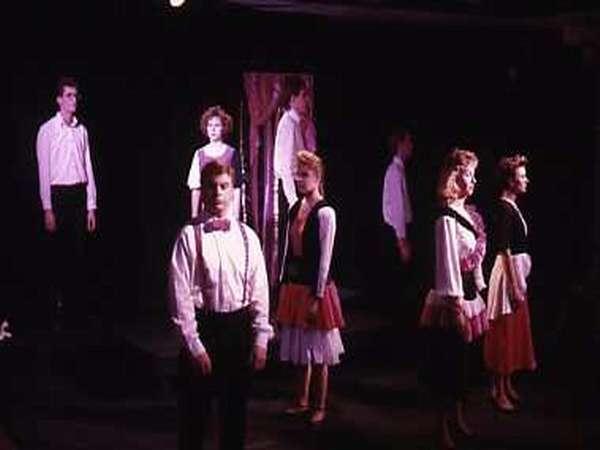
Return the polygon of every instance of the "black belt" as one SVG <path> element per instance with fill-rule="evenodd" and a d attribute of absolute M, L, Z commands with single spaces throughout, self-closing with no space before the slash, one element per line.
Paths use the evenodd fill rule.
<path fill-rule="evenodd" d="M 195 312 L 196 318 L 207 320 L 222 321 L 224 322 L 229 321 L 234 321 L 245 317 L 251 313 L 251 308 L 249 304 L 237 310 L 224 312 L 218 311 L 214 311 L 202 309 L 196 309 Z"/>

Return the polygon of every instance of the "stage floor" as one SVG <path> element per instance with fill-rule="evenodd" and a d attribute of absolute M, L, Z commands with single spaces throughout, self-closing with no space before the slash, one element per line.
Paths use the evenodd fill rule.
<path fill-rule="evenodd" d="M 166 318 L 158 314 L 150 314 L 133 322 L 106 327 L 99 325 L 86 332 L 33 331 L 24 338 L 16 338 L 4 352 L 3 358 L 11 366 L 1 367 L 8 374 L 13 432 L 24 441 L 23 449 L 50 450 L 168 450 L 176 448 L 176 410 L 175 393 L 177 341 L 170 330 Z M 418 334 L 399 319 L 399 311 L 371 311 L 367 302 L 359 299 L 345 303 L 348 327 L 343 334 L 347 351 L 343 363 L 331 370 L 328 417 L 322 426 L 312 427 L 301 417 L 286 417 L 282 413 L 291 395 L 292 371 L 275 360 L 272 354 L 267 369 L 255 377 L 248 416 L 247 449 L 333 450 L 342 449 L 434 449 L 431 437 L 434 421 L 431 399 L 417 380 Z M 508 416 L 494 410 L 487 394 L 487 378 L 480 365 L 477 348 L 471 354 L 472 388 L 468 405 L 468 417 L 478 437 L 466 439 L 457 435 L 457 444 L 463 449 L 571 449 L 600 448 L 600 419 L 593 405 L 598 402 L 597 374 L 572 372 L 556 356 L 557 349 L 548 344 L 542 350 L 540 371 L 517 378 L 524 402 L 519 412 Z M 0 436 L 0 450 L 16 448 L 5 431 Z"/>

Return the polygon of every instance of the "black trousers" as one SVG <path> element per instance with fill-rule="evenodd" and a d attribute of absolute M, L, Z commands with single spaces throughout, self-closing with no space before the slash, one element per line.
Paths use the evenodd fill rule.
<path fill-rule="evenodd" d="M 407 237 L 413 251 L 413 260 L 407 264 L 402 262 L 397 247 L 397 239 L 395 231 L 392 227 L 384 223 L 379 234 L 379 242 L 381 259 L 378 265 L 378 285 L 376 291 L 384 309 L 392 312 L 396 317 L 399 326 L 403 329 L 415 331 L 418 320 L 419 306 L 419 281 L 417 266 L 414 258 L 419 256 L 416 249 L 411 225 L 407 226 Z"/>
<path fill-rule="evenodd" d="M 216 398 L 217 408 L 219 449 L 224 450 L 240 450 L 244 448 L 246 425 L 247 398 L 250 385 L 253 344 L 252 318 L 248 307 L 231 313 L 197 313 L 200 337 L 212 361 L 212 374 L 207 376 L 202 375 L 199 366 L 186 349 L 180 353 L 179 364 L 180 389 L 179 396 L 179 450 L 202 450 L 207 431 L 212 400 Z"/>
<path fill-rule="evenodd" d="M 79 320 L 85 315 L 86 303 L 86 282 L 87 276 L 85 256 L 86 224 L 87 211 L 86 202 L 86 188 L 84 184 L 69 186 L 52 186 L 51 193 L 53 211 L 55 216 L 57 229 L 54 233 L 46 233 L 46 262 L 45 266 L 47 290 L 50 294 L 50 307 L 53 312 L 57 312 L 56 298 L 60 297 L 65 321 L 72 322 Z"/>

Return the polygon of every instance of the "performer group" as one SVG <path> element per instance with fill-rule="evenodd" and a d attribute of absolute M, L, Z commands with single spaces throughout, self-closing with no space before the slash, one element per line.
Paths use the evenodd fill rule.
<path fill-rule="evenodd" d="M 266 366 L 268 342 L 276 336 L 280 360 L 295 367 L 297 375 L 285 413 L 305 418 L 314 426 L 326 421 L 330 366 L 339 365 L 345 350 L 342 336 L 345 320 L 332 269 L 335 263 L 337 218 L 334 206 L 327 201 L 325 193 L 325 168 L 317 147 L 306 86 L 301 77 L 290 77 L 275 141 L 274 178 L 285 202 L 283 246 L 279 279 L 270 281 L 278 286 L 276 305 L 270 312 L 270 286 L 259 236 L 241 219 L 243 174 L 239 151 L 224 142 L 234 126 L 231 116 L 220 106 L 212 106 L 200 115 L 199 126 L 208 143 L 194 153 L 187 181 L 190 192 L 190 221 L 175 238 L 169 269 L 169 302 L 172 320 L 182 341 L 179 362 L 179 450 L 203 449 L 213 398 L 218 402 L 218 446 L 224 450 L 244 449 L 247 400 L 252 374 Z M 522 154 L 500 158 L 497 168 L 500 182 L 494 219 L 487 228 L 478 210 L 469 201 L 477 187 L 478 158 L 474 150 L 454 148 L 445 157 L 439 174 L 437 192 L 437 215 L 430 234 L 434 249 L 433 282 L 423 302 L 419 322 L 424 342 L 420 379 L 429 387 L 437 403 L 436 440 L 442 448 L 455 448 L 454 429 L 467 436 L 472 435 L 465 408 L 468 389 L 467 351 L 481 339 L 485 365 L 490 374 L 490 396 L 499 411 L 515 412 L 521 400 L 512 375 L 537 368 L 530 323 L 527 278 L 532 265 L 527 246 L 528 226 L 518 202 L 528 189 L 527 160 Z M 63 78 L 56 94 L 58 113 L 40 128 L 37 143 L 41 204 L 50 253 L 56 258 L 51 287 L 74 322 L 81 320 L 78 300 L 85 288 L 82 284 L 81 240 L 96 229 L 96 193 L 87 130 L 76 118 L 78 87 L 75 79 Z M 383 183 L 382 219 L 392 228 L 399 262 L 406 265 L 412 262 L 411 223 L 414 216 L 404 171 L 413 152 L 413 135 L 409 129 L 396 129 L 390 141 L 391 160 Z M 489 280 L 482 269 L 486 251 L 495 259 Z M 8 325 L 0 316 L 0 336 L 8 337 Z"/>

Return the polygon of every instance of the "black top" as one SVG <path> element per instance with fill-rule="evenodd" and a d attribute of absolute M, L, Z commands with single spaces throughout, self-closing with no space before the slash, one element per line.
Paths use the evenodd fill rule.
<path fill-rule="evenodd" d="M 313 292 L 316 292 L 319 274 L 319 267 L 321 255 L 321 249 L 319 233 L 319 220 L 318 213 L 320 209 L 329 205 L 324 199 L 315 204 L 308 215 L 302 235 L 302 255 L 300 258 L 292 256 L 291 247 L 291 237 L 290 228 L 297 216 L 301 205 L 301 198 L 290 208 L 288 227 L 288 250 L 286 255 L 285 266 L 283 277 L 283 281 L 292 282 L 311 286 Z"/>
<path fill-rule="evenodd" d="M 528 253 L 528 248 L 527 237 L 525 227 L 515 207 L 506 201 L 500 199 L 494 219 L 495 237 L 495 249 L 497 253 L 510 250 L 513 255 L 521 253 Z"/>

